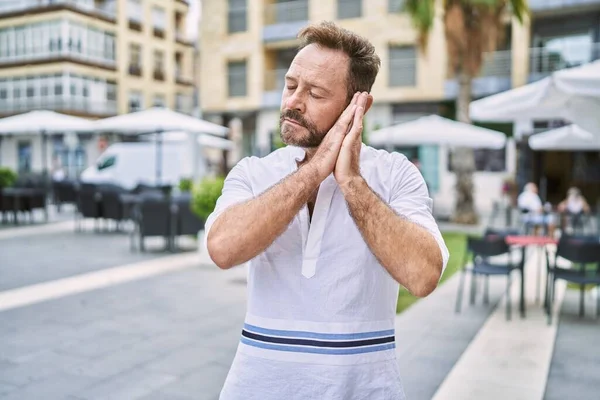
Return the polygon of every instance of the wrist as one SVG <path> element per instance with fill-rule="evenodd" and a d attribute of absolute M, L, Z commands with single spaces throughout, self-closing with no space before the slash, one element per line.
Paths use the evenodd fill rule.
<path fill-rule="evenodd" d="M 342 180 L 338 181 L 338 184 L 344 196 L 353 192 L 368 184 L 360 174 L 357 175 L 351 176 Z"/>

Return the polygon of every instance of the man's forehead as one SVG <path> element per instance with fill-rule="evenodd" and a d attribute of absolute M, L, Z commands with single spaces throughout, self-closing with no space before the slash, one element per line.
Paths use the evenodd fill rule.
<path fill-rule="evenodd" d="M 316 80 L 322 83 L 327 83 L 335 85 L 345 80 L 347 70 L 346 66 L 349 60 L 347 55 L 341 51 L 322 47 L 312 44 L 301 49 L 295 57 L 289 69 L 289 75 L 296 78 L 308 78 Z"/>

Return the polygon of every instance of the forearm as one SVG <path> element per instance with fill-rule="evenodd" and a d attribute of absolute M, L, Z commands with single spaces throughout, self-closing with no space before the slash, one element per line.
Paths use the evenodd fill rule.
<path fill-rule="evenodd" d="M 443 262 L 440 248 L 434 237 L 424 228 L 398 215 L 375 193 L 371 189 L 363 178 L 356 178 L 345 185 L 342 189 L 351 215 L 369 248 L 381 264 L 391 275 L 394 279 L 405 287 L 412 293 L 418 296 L 425 296 L 435 289 L 441 273 Z"/>
<path fill-rule="evenodd" d="M 243 203 L 232 206 L 218 217 L 209 231 L 207 240 L 209 253 L 211 257 L 220 268 L 226 269 L 246 262 L 261 253 L 271 245 L 275 239 L 283 233 L 294 217 L 308 200 L 320 183 L 318 176 L 309 165 L 306 165 L 257 197 Z"/>

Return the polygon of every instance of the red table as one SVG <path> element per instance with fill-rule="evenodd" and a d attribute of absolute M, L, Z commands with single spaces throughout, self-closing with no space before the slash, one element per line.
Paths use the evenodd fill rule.
<path fill-rule="evenodd" d="M 525 292 L 524 277 L 525 273 L 524 269 L 525 265 L 526 248 L 529 246 L 537 246 L 556 245 L 559 240 L 550 237 L 529 235 L 510 235 L 505 237 L 505 241 L 509 245 L 522 247 L 522 267 L 521 292 L 521 297 L 520 310 L 523 317 L 525 316 Z M 539 301 L 540 283 L 540 266 L 538 269 L 538 278 L 536 294 L 536 300 Z"/>

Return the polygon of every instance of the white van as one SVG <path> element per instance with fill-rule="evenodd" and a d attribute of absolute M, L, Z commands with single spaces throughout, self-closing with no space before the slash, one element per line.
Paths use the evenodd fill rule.
<path fill-rule="evenodd" d="M 194 175 L 192 168 L 193 163 L 190 159 L 190 153 L 184 142 L 163 142 L 161 150 L 162 158 L 160 179 L 158 183 L 156 170 L 157 160 L 157 144 L 152 142 L 136 142 L 132 143 L 116 143 L 109 146 L 98 159 L 96 163 L 82 172 L 80 180 L 86 183 L 108 183 L 117 185 L 130 190 L 141 184 L 152 186 L 158 185 L 177 185 L 182 178 L 190 178 Z M 203 158 L 199 158 L 197 168 L 201 177 L 206 169 Z"/>

